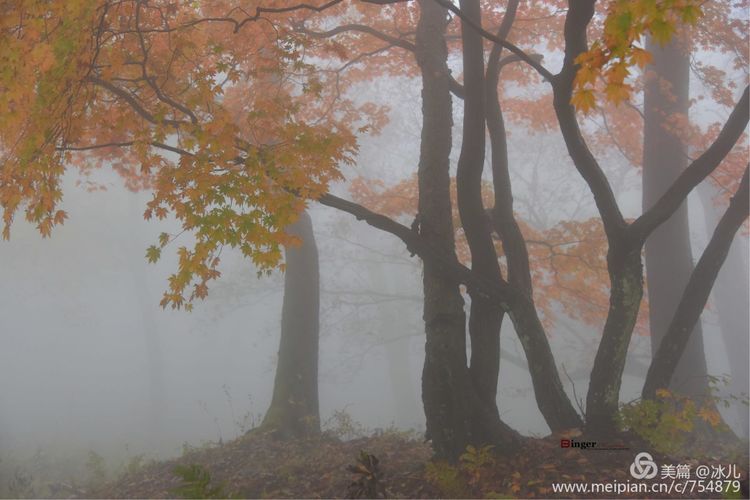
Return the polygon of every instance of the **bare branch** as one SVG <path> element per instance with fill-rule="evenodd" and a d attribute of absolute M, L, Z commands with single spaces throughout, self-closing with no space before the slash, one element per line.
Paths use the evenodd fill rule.
<path fill-rule="evenodd" d="M 642 394 L 644 399 L 654 399 L 657 389 L 668 387 L 676 367 L 684 351 L 690 337 L 708 300 L 712 287 L 727 256 L 733 240 L 737 232 L 749 215 L 750 207 L 748 172 L 746 168 L 738 190 L 718 224 L 707 246 L 695 267 L 686 286 L 679 304 L 675 311 L 668 329 L 651 363 Z"/>
<path fill-rule="evenodd" d="M 95 76 L 89 76 L 86 81 L 104 88 L 113 94 L 123 99 L 132 107 L 135 112 L 148 121 L 154 124 L 164 124 L 172 126 L 176 128 L 180 126 L 184 126 L 189 124 L 188 122 L 168 119 L 158 120 L 148 111 L 145 108 L 137 98 L 127 91 L 107 81 L 101 79 Z"/>
<path fill-rule="evenodd" d="M 295 28 L 300 32 L 315 38 L 329 38 L 342 33 L 358 32 L 367 34 L 386 42 L 393 46 L 396 46 L 412 52 L 416 50 L 415 44 L 405 39 L 386 34 L 369 26 L 360 24 L 347 24 L 338 26 L 330 30 L 320 32 L 308 29 L 301 24 Z"/>
<path fill-rule="evenodd" d="M 627 224 L 623 217 L 608 179 L 584 139 L 577 120 L 575 109 L 571 103 L 574 79 L 579 65 L 575 63 L 577 56 L 587 50 L 586 29 L 594 13 L 595 0 L 569 0 L 569 9 L 565 23 L 565 54 L 563 66 L 559 74 L 552 80 L 554 97 L 553 101 L 556 114 L 566 146 L 576 168 L 587 183 L 592 193 L 610 244 L 621 241 Z"/>
<path fill-rule="evenodd" d="M 507 309 L 508 298 L 512 291 L 504 280 L 494 280 L 485 278 L 472 273 L 470 269 L 459 262 L 454 255 L 444 255 L 426 243 L 418 233 L 410 228 L 384 215 L 372 211 L 361 205 L 330 194 L 325 194 L 316 200 L 322 204 L 348 213 L 376 228 L 396 236 L 404 243 L 409 251 L 419 256 L 422 260 L 434 263 L 448 279 L 452 279 L 457 283 L 466 285 L 471 293 L 477 293 L 484 297 L 493 300 L 501 309 Z"/>
<path fill-rule="evenodd" d="M 502 39 L 485 30 L 479 25 L 465 15 L 461 10 L 448 0 L 433 0 L 443 7 L 451 11 L 469 26 L 480 34 L 484 38 L 504 47 L 517 56 L 523 61 L 528 64 L 538 72 L 542 77 L 551 82 L 555 76 L 548 70 L 536 59 L 512 43 Z"/>
<path fill-rule="evenodd" d="M 635 241 L 644 242 L 653 230 L 669 218 L 686 199 L 688 195 L 694 188 L 714 171 L 739 139 L 748 123 L 750 99 L 748 95 L 748 86 L 743 93 L 718 136 L 708 149 L 690 164 L 675 181 L 659 200 L 646 212 L 639 217 L 629 228 L 630 235 Z"/>
<path fill-rule="evenodd" d="M 131 147 L 137 143 L 134 141 L 127 141 L 123 142 L 113 142 L 89 145 L 77 146 L 63 146 L 55 148 L 60 151 L 87 151 L 108 148 Z M 195 156 L 194 154 L 183 149 L 158 142 L 149 142 L 148 144 L 153 147 L 185 156 Z"/>

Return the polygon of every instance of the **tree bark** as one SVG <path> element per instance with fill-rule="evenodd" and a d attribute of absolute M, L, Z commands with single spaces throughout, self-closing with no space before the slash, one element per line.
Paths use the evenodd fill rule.
<path fill-rule="evenodd" d="M 606 436 L 615 432 L 621 382 L 628 347 L 636 320 L 643 291 L 641 253 L 641 246 L 627 237 L 627 226 L 608 180 L 583 138 L 571 100 L 573 85 L 578 66 L 575 61 L 577 57 L 588 49 L 586 29 L 594 14 L 595 0 L 570 0 L 565 23 L 565 56 L 562 69 L 553 79 L 553 103 L 564 141 L 576 168 L 591 190 L 604 227 L 608 242 L 608 253 L 607 258 L 610 281 L 610 300 L 608 313 L 600 343 L 591 373 L 586 406 L 586 431 L 590 434 Z"/>
<path fill-rule="evenodd" d="M 457 283 L 442 274 L 434 263 L 425 259 L 423 275 L 425 329 L 426 333 L 425 360 L 422 377 L 422 395 L 426 420 L 427 435 L 437 456 L 447 458 L 458 457 L 471 440 L 471 415 L 465 391 L 469 384 L 466 362 L 465 323 L 464 302 Z M 449 88 L 450 73 L 447 64 L 447 49 L 444 38 L 447 19 L 445 11 L 431 0 L 422 0 L 420 17 L 417 28 L 415 55 L 422 74 L 422 105 L 423 119 L 418 174 L 419 196 L 419 234 L 427 245 L 455 258 L 454 232 L 451 214 L 449 160 L 452 138 L 452 101 Z"/>
<path fill-rule="evenodd" d="M 495 401 L 499 347 L 486 349 L 480 354 L 488 356 L 480 362 L 477 357 L 473 358 L 475 365 L 473 376 L 481 375 L 479 380 L 472 377 L 466 358 L 466 325 L 463 300 L 456 274 L 446 271 L 440 260 L 449 258 L 451 267 L 461 267 L 456 258 L 450 194 L 449 156 L 451 147 L 452 107 L 450 91 L 451 78 L 447 63 L 447 48 L 444 36 L 447 23 L 446 10 L 431 0 L 423 0 L 417 30 L 415 54 L 422 74 L 423 122 L 418 175 L 419 193 L 419 215 L 414 228 L 419 232 L 420 245 L 441 256 L 439 260 L 424 257 L 424 317 L 426 334 L 425 359 L 422 380 L 422 390 L 428 436 L 438 457 L 456 460 L 469 444 L 495 444 L 505 452 L 516 447 L 520 439 L 515 432 L 500 421 Z M 497 322 L 501 313 L 496 303 L 493 311 L 485 309 L 486 304 L 474 301 L 471 314 L 479 312 L 472 320 Z M 472 347 L 492 345 L 492 336 L 472 339 Z"/>
<path fill-rule="evenodd" d="M 484 54 L 482 36 L 462 21 L 462 39 L 464 86 L 465 90 L 462 145 L 458 162 L 456 179 L 458 208 L 463 230 L 471 253 L 471 270 L 473 274 L 486 277 L 494 281 L 502 280 L 502 276 L 490 231 L 491 225 L 482 202 L 482 175 L 485 152 L 484 81 Z M 480 400 L 489 407 L 496 407 L 497 381 L 499 370 L 499 336 L 503 313 L 488 298 L 470 289 L 471 303 L 469 330 L 471 341 L 471 378 Z M 479 0 L 461 0 L 461 10 L 477 24 L 482 21 Z"/>
<path fill-rule="evenodd" d="M 666 333 L 653 360 L 644 385 L 643 399 L 654 399 L 657 389 L 668 387 L 675 374 L 680 360 L 688 344 L 691 333 L 695 335 L 694 326 L 698 321 L 707 301 L 716 278 L 726 258 L 735 235 L 748 216 L 750 199 L 748 185 L 748 170 L 746 169 L 737 192 L 730 202 L 729 206 L 718 224 L 708 245 L 691 275 L 682 297 L 674 313 Z"/>
<path fill-rule="evenodd" d="M 299 246 L 290 246 L 285 249 L 286 267 L 279 353 L 272 400 L 261 426 L 261 430 L 273 432 L 281 438 L 297 438 L 320 433 L 318 386 L 319 314 L 319 269 L 318 254 L 311 219 L 307 212 L 302 212 L 298 220 L 287 228 L 287 232 L 300 238 L 303 243 Z"/>
<path fill-rule="evenodd" d="M 750 319 L 747 313 L 747 308 L 750 301 L 750 287 L 748 275 L 747 253 L 748 255 L 747 239 L 736 235 L 727 258 L 716 280 L 713 291 L 714 302 L 729 364 L 730 382 L 723 392 L 736 396 L 749 394 L 750 373 L 747 354 L 750 350 Z M 703 208 L 707 228 L 714 227 L 723 215 L 713 201 L 715 189 L 704 183 L 698 189 Z M 746 405 L 734 402 L 733 406 L 738 414 L 739 428 L 738 436 L 747 438 L 750 433 L 750 414 Z"/>
<path fill-rule="evenodd" d="M 506 61 L 518 60 L 513 55 L 501 61 L 502 46 L 495 44 L 489 54 L 485 83 L 485 111 L 491 146 L 491 159 L 494 193 L 494 207 L 492 211 L 492 223 L 503 244 L 508 266 L 508 280 L 514 291 L 514 299 L 510 301 L 511 317 L 527 358 L 537 404 L 551 430 L 556 431 L 581 426 L 582 422 L 564 390 L 546 334 L 534 305 L 531 275 L 526 244 L 513 212 L 513 200 L 507 149 L 507 140 L 498 91 L 500 72 Z M 510 31 L 518 4 L 518 0 L 511 0 L 497 34 L 498 39 L 505 39 Z"/>
<path fill-rule="evenodd" d="M 643 291 L 643 272 L 640 247 L 634 248 L 615 246 L 610 245 L 608 256 L 608 268 L 611 282 L 609 310 L 591 373 L 587 396 L 586 417 L 586 430 L 589 435 L 608 437 L 617 431 L 617 417 L 622 376 L 626 360 L 628 347 L 637 318 Z"/>
<path fill-rule="evenodd" d="M 653 62 L 647 69 L 644 96 L 644 131 L 642 203 L 644 212 L 651 208 L 687 167 L 687 151 L 679 136 L 669 130 L 670 121 L 677 116 L 687 117 L 689 109 L 689 79 L 690 71 L 689 50 L 683 37 L 677 37 L 663 48 L 649 37 L 645 47 L 653 54 Z M 645 243 L 645 257 L 649 304 L 649 317 L 652 353 L 656 353 L 666 333 L 694 266 L 690 239 L 687 203 L 682 203 L 669 219 L 652 232 Z M 672 379 L 670 388 L 684 395 L 702 397 L 708 395 L 708 381 L 701 323 L 697 322 Z"/>

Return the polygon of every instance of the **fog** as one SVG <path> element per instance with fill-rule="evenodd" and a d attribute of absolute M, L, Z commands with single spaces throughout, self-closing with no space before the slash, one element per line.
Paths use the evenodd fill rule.
<path fill-rule="evenodd" d="M 159 303 L 169 275 L 176 269 L 175 246 L 189 242 L 189 234 L 165 249 L 159 263 L 149 265 L 143 255 L 162 231 L 180 232 L 175 221 L 143 221 L 143 212 L 150 193 L 129 191 L 115 174 L 102 169 L 87 180 L 104 188 L 90 191 L 75 171 L 66 174 L 63 206 L 70 218 L 47 239 L 22 219 L 14 224 L 11 241 L 0 243 L 0 339 L 0 459 L 10 464 L 41 453 L 80 457 L 93 450 L 112 465 L 141 453 L 150 458 L 178 456 L 184 446 L 231 440 L 259 423 L 270 402 L 278 347 L 283 284 L 280 272 L 264 278 L 237 252 L 224 250 L 220 278 L 212 284 L 207 300 L 197 303 L 193 313 L 160 308 Z M 392 236 L 377 232 L 348 215 L 317 205 L 309 206 L 320 251 L 321 297 L 320 398 L 323 427 L 341 410 L 363 427 L 424 430 L 424 416 L 420 401 L 421 372 L 424 355 L 420 261 Z M 517 210 L 543 228 L 567 218 L 582 220 L 597 214 L 589 193 L 575 172 L 557 131 L 524 135 L 523 128 L 514 128 L 510 140 L 511 165 L 515 168 Z M 392 184 L 416 172 L 420 121 L 419 81 L 402 77 L 367 85 L 373 95 L 390 92 L 390 122 L 380 135 L 363 137 L 357 165 L 344 173 L 350 179 L 360 176 Z M 507 319 L 501 335 L 502 356 L 498 405 L 504 421 L 525 435 L 544 436 L 550 431 L 537 408 L 520 343 Z M 602 325 L 588 326 L 566 319 L 550 331 L 550 340 L 569 396 L 584 397 Z M 602 159 L 619 186 L 618 198 L 627 217 L 640 213 L 639 176 L 616 153 Z M 636 376 L 649 361 L 649 338 L 634 335 L 621 396 L 626 402 L 639 396 L 643 378 Z M 726 356 L 713 311 L 707 311 L 703 320 L 710 374 L 722 374 Z M 708 238 L 702 217 L 693 217 L 694 255 L 699 255 Z M 349 196 L 347 183 L 339 183 L 332 191 Z M 453 170 L 461 132 L 456 126 Z M 455 122 L 460 123 L 462 105 L 455 103 Z M 736 426 L 734 413 L 726 411 L 725 417 Z M 690 210 L 701 210 L 693 198 Z"/>

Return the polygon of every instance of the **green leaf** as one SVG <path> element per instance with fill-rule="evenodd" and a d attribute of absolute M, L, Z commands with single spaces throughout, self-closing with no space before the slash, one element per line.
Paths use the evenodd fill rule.
<path fill-rule="evenodd" d="M 146 253 L 146 257 L 149 263 L 154 263 L 160 259 L 161 249 L 153 245 L 152 245 L 147 248 Z"/>

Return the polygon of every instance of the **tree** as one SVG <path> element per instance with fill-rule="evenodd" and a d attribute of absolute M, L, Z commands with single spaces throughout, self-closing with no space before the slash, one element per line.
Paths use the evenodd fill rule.
<path fill-rule="evenodd" d="M 644 398 L 654 399 L 657 389 L 666 387 L 670 384 L 692 334 L 692 329 L 706 304 L 713 284 L 726 258 L 735 235 L 750 214 L 750 198 L 748 194 L 748 169 L 746 169 L 737 192 L 730 202 L 729 206 L 720 220 L 707 247 L 690 276 L 684 292 L 649 370 L 643 391 Z"/>
<path fill-rule="evenodd" d="M 140 266 L 135 266 L 131 271 L 139 305 L 142 324 L 148 369 L 149 395 L 149 415 L 152 435 L 151 439 L 158 440 L 164 427 L 163 416 L 167 395 L 164 389 L 164 382 L 162 346 L 157 320 L 154 313 L 155 304 L 152 296 L 149 292 L 147 274 L 142 261 Z M 128 250 L 133 252 L 133 255 L 138 255 L 143 250 L 136 247 L 132 240 L 128 240 L 129 246 Z M 134 211 L 134 216 L 139 213 L 139 208 L 131 196 L 129 200 L 129 209 Z"/>
<path fill-rule="evenodd" d="M 626 108 L 606 106 L 602 110 L 601 143 L 614 145 L 619 153 L 634 167 L 643 167 L 644 211 L 682 170 L 691 156 L 708 147 L 722 123 L 706 123 L 706 110 L 717 110 L 721 114 L 727 113 L 735 106 L 731 92 L 746 81 L 747 54 L 744 30 L 748 20 L 735 17 L 731 6 L 726 3 L 716 2 L 703 5 L 701 23 L 682 31 L 678 38 L 666 45 L 664 38 L 649 37 L 647 61 L 652 61 L 642 79 L 629 82 L 636 90 L 645 94 L 643 106 L 635 101 Z M 672 218 L 653 234 L 646 246 L 646 258 L 649 277 L 651 329 L 654 355 L 661 335 L 666 331 L 693 266 L 687 230 L 687 208 L 684 204 Z M 699 322 L 679 368 L 673 389 L 695 395 L 707 394 L 708 388 Z M 708 204 L 721 204 L 734 192 L 744 169 L 747 155 L 745 140 L 740 140 L 709 178 L 722 194 Z M 742 340 L 725 336 L 728 352 L 744 352 Z M 725 311 L 734 300 L 723 295 L 717 307 Z M 645 124 L 643 153 L 634 138 L 640 138 L 644 120 Z M 698 187 L 705 206 L 705 193 L 713 189 L 704 183 Z M 732 372 L 742 373 L 744 362 L 734 361 Z M 736 321 L 745 315 L 735 310 L 732 321 Z M 720 215 L 706 224 L 709 229 L 716 223 Z M 733 331 L 743 332 L 748 329 L 737 325 Z M 732 392 L 740 395 L 743 391 L 735 385 Z M 737 282 L 736 293 L 746 287 Z M 748 414 L 743 407 L 740 412 L 745 420 Z"/>
<path fill-rule="evenodd" d="M 257 22 L 266 13 L 265 9 L 239 20 L 221 16 L 224 7 L 131 2 L 41 6 L 21 1 L 9 6 L 19 15 L 3 17 L 3 60 L 9 63 L 3 75 L 3 108 L 10 110 L 2 130 L 4 177 L 2 193 L 7 236 L 14 213 L 23 201 L 27 218 L 45 235 L 66 216 L 55 206 L 62 196 L 57 183 L 68 162 L 86 169 L 106 161 L 134 182 L 143 182 L 155 191 L 145 216 L 163 218 L 172 212 L 197 239 L 192 251 L 181 247 L 179 271 L 172 276 L 162 304 L 181 307 L 205 295 L 208 281 L 218 277 L 218 250 L 225 245 L 239 247 L 263 271 L 279 264 L 282 246 L 291 240 L 282 230 L 304 206 L 302 199 L 319 195 L 354 151 L 353 137 L 343 122 L 315 111 L 322 86 L 301 60 L 301 48 L 291 36 L 279 40 L 272 28 Z M 161 249 L 174 239 L 165 234 L 149 252 L 149 260 L 157 259 Z M 302 81 L 292 84 L 287 78 L 292 71 L 300 72 Z M 30 89 L 15 83 L 18 77 L 34 83 Z M 299 9 L 284 7 L 282 13 Z"/>
<path fill-rule="evenodd" d="M 554 113 L 571 160 L 592 193 L 606 242 L 606 267 L 610 283 L 606 319 L 588 390 L 585 425 L 592 434 L 615 432 L 621 380 L 627 349 L 638 318 L 643 290 L 642 252 L 646 239 L 678 209 L 692 189 L 715 171 L 740 137 L 748 121 L 747 88 L 715 140 L 677 177 L 652 206 L 632 222 L 624 217 L 609 180 L 585 137 L 576 112 L 591 112 L 600 96 L 616 104 L 630 98 L 629 67 L 646 65 L 649 54 L 638 46 L 638 38 L 648 34 L 666 42 L 679 22 L 695 22 L 702 10 L 696 2 L 608 1 L 600 38 L 589 47 L 586 33 L 595 13 L 595 0 L 569 1 L 562 32 L 563 66 L 556 75 L 508 38 L 516 4 L 508 3 L 495 35 L 484 28 L 479 0 L 463 0 L 459 7 L 444 0 L 422 1 L 418 19 L 413 4 L 396 0 L 373 0 L 349 4 L 336 0 L 321 5 L 277 3 L 248 12 L 239 4 L 203 7 L 133 1 L 76 8 L 28 6 L 19 0 L 22 22 L 11 18 L 3 27 L 3 60 L 11 63 L 0 81 L 12 117 L 0 130 L 5 165 L 0 194 L 7 226 L 21 203 L 44 235 L 65 216 L 56 209 L 60 194 L 57 181 L 68 160 L 113 160 L 124 174 L 146 179 L 155 189 L 146 217 L 175 215 L 196 239 L 192 249 L 179 248 L 180 266 L 171 279 L 162 304 L 185 308 L 206 295 L 208 282 L 219 276 L 219 253 L 224 246 L 238 247 L 263 271 L 280 264 L 280 249 L 294 239 L 284 230 L 311 200 L 349 213 L 398 238 L 424 262 L 426 354 L 422 391 L 428 430 L 437 454 L 455 459 L 468 444 L 494 443 L 509 451 L 520 441 L 516 433 L 501 421 L 495 401 L 499 357 L 498 336 L 504 314 L 511 319 L 524 347 L 540 409 L 553 431 L 582 424 L 563 388 L 532 291 L 531 266 L 520 223 L 515 221 L 505 155 L 502 114 L 493 92 L 500 69 L 514 59 L 536 73 L 534 82 L 550 86 Z M 413 51 L 423 84 L 423 125 L 418 181 L 418 213 L 411 227 L 327 192 L 329 183 L 340 178 L 339 165 L 354 161 L 357 131 L 377 124 L 378 111 L 359 108 L 342 96 L 343 71 L 369 56 L 378 62 L 391 47 Z M 456 178 L 458 213 L 469 259 L 457 258 L 450 191 L 451 93 L 463 99 L 463 137 Z M 485 210 L 483 171 L 486 125 L 491 130 L 493 209 Z M 347 46 L 327 41 L 332 36 L 355 33 L 355 43 L 374 38 L 385 44 L 374 51 L 349 53 Z M 448 38 L 460 49 L 464 82 L 452 78 L 448 64 Z M 467 361 L 463 285 L 471 299 L 469 326 L 472 354 Z M 460 38 L 446 31 L 446 9 L 461 20 Z M 353 17 L 392 27 L 388 34 L 367 25 L 346 23 Z M 18 62 L 18 53 L 28 54 L 42 69 L 31 71 Z M 487 70 L 484 66 L 485 40 L 510 52 L 503 60 L 499 48 L 491 49 Z M 152 261 L 173 238 L 163 234 L 159 245 L 148 249 Z M 309 32 L 312 21 L 338 25 L 328 32 Z M 500 265 L 493 230 L 502 243 L 507 274 Z M 335 71 L 321 64 L 335 59 L 346 61 Z M 320 59 L 306 59 L 308 50 Z"/>
<path fill-rule="evenodd" d="M 286 247 L 284 293 L 282 312 L 280 345 L 272 399 L 261 426 L 261 431 L 271 431 L 282 437 L 301 437 L 320 433 L 320 423 L 318 391 L 319 310 L 320 306 L 318 252 L 314 237 L 311 217 L 304 211 L 297 221 L 288 228 L 288 233 L 300 239 L 300 245 Z"/>
<path fill-rule="evenodd" d="M 625 352 L 639 307 L 643 289 L 640 253 L 647 237 L 676 211 L 692 189 L 715 169 L 738 139 L 747 122 L 747 88 L 718 137 L 711 147 L 688 166 L 652 207 L 630 224 L 624 220 L 606 179 L 580 134 L 569 101 L 575 76 L 575 61 L 587 46 L 584 29 L 593 15 L 593 1 L 571 4 L 566 25 L 566 60 L 561 75 L 570 72 L 567 78 L 559 80 L 555 88 L 555 107 L 569 151 L 579 171 L 590 186 L 600 212 L 609 244 L 608 265 L 612 286 L 610 308 L 592 373 L 587 400 L 587 424 L 594 433 L 611 432 L 615 427 L 614 417 L 616 413 Z M 630 26 L 616 26 L 617 17 L 612 17 L 610 47 L 610 54 L 622 54 L 620 47 L 633 36 Z M 624 15 L 652 15 L 647 11 L 637 11 L 643 7 L 636 4 L 615 4 L 625 9 Z M 617 62 L 607 70 L 612 79 L 608 85 L 620 86 L 625 85 L 616 72 Z M 595 47 L 581 59 L 606 52 L 599 47 Z M 580 103 L 585 94 L 578 93 L 576 97 Z M 664 16 L 654 18 L 665 23 Z M 651 25 L 662 29 L 662 23 Z M 691 6 L 688 16 L 693 15 Z"/>
<path fill-rule="evenodd" d="M 678 134 L 669 130 L 670 121 L 688 117 L 690 58 L 687 35 L 683 33 L 663 48 L 650 37 L 645 48 L 652 54 L 653 64 L 647 67 L 644 97 L 643 209 L 648 210 L 687 166 L 687 150 Z M 670 218 L 650 235 L 645 244 L 645 256 L 648 290 L 652 352 L 656 353 L 683 293 L 688 279 L 693 270 L 693 259 L 690 240 L 687 202 L 684 202 Z M 699 397 L 708 395 L 707 367 L 703 346 L 703 332 L 699 321 L 690 337 L 689 343 L 673 377 L 671 388 L 681 393 Z"/>
<path fill-rule="evenodd" d="M 744 355 L 750 348 L 750 339 L 743 333 L 750 330 L 749 318 L 744 313 L 744 304 L 750 303 L 750 286 L 748 282 L 747 243 L 740 234 L 735 239 L 725 262 L 717 278 L 714 289 L 714 298 L 725 348 L 729 362 L 730 381 L 726 391 L 733 395 L 740 396 L 750 394 L 750 374 Z M 714 201 L 716 190 L 708 186 L 699 191 L 707 227 L 716 226 L 722 214 Z M 748 424 L 749 415 L 746 406 L 736 403 L 735 408 L 740 423 L 739 436 L 747 438 L 750 428 Z"/>

